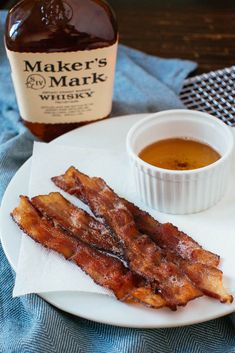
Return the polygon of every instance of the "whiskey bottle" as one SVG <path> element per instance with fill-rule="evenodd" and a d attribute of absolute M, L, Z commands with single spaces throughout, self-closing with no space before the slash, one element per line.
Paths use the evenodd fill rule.
<path fill-rule="evenodd" d="M 21 117 L 23 121 L 33 134 L 45 141 L 49 141 L 65 132 L 87 123 L 108 117 L 111 111 L 113 86 L 118 36 L 116 20 L 112 10 L 104 0 L 22 0 L 9 11 L 6 23 L 5 36 L 5 43 L 8 57 L 10 62 L 13 82 Z"/>

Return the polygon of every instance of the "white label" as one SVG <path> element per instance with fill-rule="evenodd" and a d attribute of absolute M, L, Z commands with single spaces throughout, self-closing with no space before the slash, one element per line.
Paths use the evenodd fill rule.
<path fill-rule="evenodd" d="M 82 122 L 96 120 L 109 116 L 111 109 L 117 46 L 117 42 L 113 45 L 105 48 L 72 52 L 40 53 L 20 53 L 7 50 L 7 54 L 11 65 L 12 76 L 21 117 L 27 121 L 41 123 L 63 123 Z"/>

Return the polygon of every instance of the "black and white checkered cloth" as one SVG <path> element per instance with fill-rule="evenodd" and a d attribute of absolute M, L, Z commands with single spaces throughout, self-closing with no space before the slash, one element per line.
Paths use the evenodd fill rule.
<path fill-rule="evenodd" d="M 181 99 L 187 108 L 203 111 L 212 114 L 231 126 L 235 126 L 235 66 L 232 67 L 210 72 L 187 79 L 180 94 Z"/>

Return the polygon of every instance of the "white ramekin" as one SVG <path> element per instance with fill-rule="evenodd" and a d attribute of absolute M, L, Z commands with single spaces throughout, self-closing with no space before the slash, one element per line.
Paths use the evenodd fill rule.
<path fill-rule="evenodd" d="M 225 191 L 230 168 L 230 163 L 234 142 L 233 135 L 230 127 L 216 118 L 208 114 L 201 112 L 189 110 L 169 110 L 153 114 L 135 124 L 128 133 L 127 138 L 127 150 L 130 160 L 136 184 L 138 194 L 140 198 L 147 206 L 165 213 L 178 214 L 185 214 L 198 212 L 206 209 L 212 206 L 220 200 Z M 219 160 L 212 164 L 205 167 L 193 170 L 176 171 L 155 167 L 145 162 L 138 157 L 139 152 L 148 145 L 156 141 L 176 137 L 184 137 L 197 140 L 206 143 L 215 149 L 222 156 Z"/>

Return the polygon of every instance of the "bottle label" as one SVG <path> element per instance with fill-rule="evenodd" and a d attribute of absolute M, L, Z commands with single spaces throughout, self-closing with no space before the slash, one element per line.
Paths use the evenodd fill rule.
<path fill-rule="evenodd" d="M 104 48 L 72 52 L 40 53 L 20 53 L 7 50 L 7 54 L 11 65 L 13 83 L 21 116 L 24 120 L 36 123 L 67 123 L 91 121 L 100 119 L 108 116 L 111 110 L 115 66 L 117 47 L 117 42 L 114 45 Z"/>

